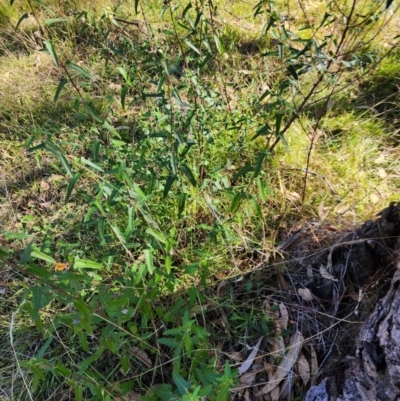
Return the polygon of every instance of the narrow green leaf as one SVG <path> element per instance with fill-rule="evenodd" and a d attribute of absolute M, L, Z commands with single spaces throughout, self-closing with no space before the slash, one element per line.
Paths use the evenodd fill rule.
<path fill-rule="evenodd" d="M 154 271 L 153 256 L 153 251 L 150 249 L 144 249 L 143 252 L 145 256 L 146 264 L 148 270 L 151 275 L 152 275 Z"/>
<path fill-rule="evenodd" d="M 29 261 L 30 261 L 32 249 L 32 242 L 30 242 L 25 249 L 23 253 L 19 262 L 19 264 L 25 264 Z"/>
<path fill-rule="evenodd" d="M 67 187 L 66 201 L 68 201 L 69 200 L 72 193 L 74 187 L 76 183 L 81 176 L 81 173 L 77 173 L 72 176 L 73 177 L 69 180 L 68 189 Z"/>
<path fill-rule="evenodd" d="M 186 201 L 187 197 L 187 194 L 185 193 L 183 194 L 179 194 L 177 195 L 178 203 L 178 216 L 180 217 L 182 214 L 185 208 Z"/>
<path fill-rule="evenodd" d="M 182 19 L 186 18 L 185 17 L 187 12 L 193 7 L 191 3 L 189 2 L 187 6 L 185 8 L 182 13 Z"/>
<path fill-rule="evenodd" d="M 138 10 L 139 0 L 135 0 L 134 2 L 134 6 L 135 14 L 136 15 L 138 14 Z"/>
<path fill-rule="evenodd" d="M 38 277 L 43 279 L 50 278 L 52 275 L 52 273 L 44 268 L 35 264 L 31 263 L 30 263 L 28 267 L 26 268 L 26 272 L 34 275 Z"/>
<path fill-rule="evenodd" d="M 5 246 L 0 246 L 0 259 L 4 261 L 8 258 L 9 254 L 9 249 Z"/>
<path fill-rule="evenodd" d="M 193 174 L 191 170 L 186 164 L 182 164 L 180 167 L 180 169 L 187 177 L 193 186 L 196 187 L 197 185 L 197 183 Z"/>
<path fill-rule="evenodd" d="M 57 261 L 50 256 L 38 250 L 33 250 L 31 253 L 31 257 L 34 257 L 38 259 L 43 260 L 47 262 L 55 264 L 56 262 Z"/>
<path fill-rule="evenodd" d="M 89 315 L 91 312 L 89 308 L 85 302 L 80 296 L 79 298 L 75 299 L 74 304 L 77 310 L 80 312 L 85 315 Z"/>
<path fill-rule="evenodd" d="M 103 269 L 103 265 L 100 263 L 94 261 L 82 259 L 79 259 L 74 262 L 74 268 L 81 269 Z"/>
<path fill-rule="evenodd" d="M 253 177 L 256 178 L 259 174 L 261 171 L 262 165 L 264 160 L 267 155 L 268 154 L 264 151 L 259 153 L 257 161 L 255 166 L 254 171 Z"/>
<path fill-rule="evenodd" d="M 201 53 L 190 41 L 186 39 L 185 41 L 184 39 L 184 43 L 187 45 L 198 54 L 201 55 Z"/>
<path fill-rule="evenodd" d="M 54 102 L 58 102 L 57 101 L 64 87 L 68 82 L 67 78 L 61 77 L 59 84 L 58 84 L 54 98 Z"/>
<path fill-rule="evenodd" d="M 237 211 L 241 203 L 241 202 L 244 198 L 244 194 L 242 192 L 238 192 L 240 193 L 236 194 L 232 201 L 231 206 L 231 212 L 234 213 Z"/>
<path fill-rule="evenodd" d="M 298 80 L 299 78 L 297 73 L 296 70 L 293 65 L 289 65 L 287 68 L 288 71 L 292 76 L 295 80 Z"/>
<path fill-rule="evenodd" d="M 182 396 L 186 394 L 190 387 L 190 383 L 185 380 L 178 372 L 174 370 L 172 373 L 172 376 L 173 380 L 177 387 L 178 393 Z"/>
<path fill-rule="evenodd" d="M 121 106 L 123 110 L 125 110 L 125 106 L 126 96 L 128 92 L 128 88 L 127 86 L 123 86 L 121 89 L 120 98 L 121 96 Z"/>
<path fill-rule="evenodd" d="M 29 15 L 30 14 L 26 13 L 22 15 L 18 21 L 16 27 L 15 26 L 15 30 L 16 32 L 19 26 L 23 20 L 29 17 Z"/>
<path fill-rule="evenodd" d="M 254 199 L 252 199 L 252 205 L 255 213 L 257 217 L 260 221 L 263 221 L 263 216 L 261 208 L 258 202 Z"/>
<path fill-rule="evenodd" d="M 244 175 L 254 170 L 253 166 L 249 163 L 245 163 L 247 164 L 241 168 L 233 177 L 233 180 L 235 180 Z"/>
<path fill-rule="evenodd" d="M 35 286 L 31 289 L 32 293 L 32 304 L 33 308 L 32 311 L 31 316 L 33 323 L 36 319 L 41 305 L 41 301 L 43 293 L 43 287 Z"/>
<path fill-rule="evenodd" d="M 61 364 L 57 364 L 54 369 L 55 373 L 59 374 L 65 377 L 67 377 L 71 376 L 71 370 L 67 368 L 63 365 Z M 51 336 L 50 338 L 52 338 Z"/>
<path fill-rule="evenodd" d="M 252 137 L 252 141 L 253 140 L 260 136 L 267 135 L 270 133 L 271 128 L 268 123 L 267 124 L 257 130 L 256 134 Z"/>
<path fill-rule="evenodd" d="M 159 241 L 163 243 L 167 243 L 167 239 L 164 235 L 164 234 L 157 230 L 153 228 L 150 227 L 146 229 L 146 233 L 152 236 Z"/>
<path fill-rule="evenodd" d="M 170 190 L 174 181 L 175 181 L 177 177 L 176 175 L 172 176 L 171 175 L 167 177 L 166 183 L 164 187 L 163 193 L 163 197 L 165 198 L 167 197 Z"/>
<path fill-rule="evenodd" d="M 93 76 L 87 71 L 83 68 L 71 62 L 67 62 L 66 65 L 69 68 L 73 70 L 83 77 L 86 78 L 93 79 Z"/>
<path fill-rule="evenodd" d="M 157 339 L 157 342 L 164 345 L 168 346 L 172 348 L 175 348 L 177 344 L 177 340 L 174 338 L 161 338 Z"/>
<path fill-rule="evenodd" d="M 54 48 L 53 42 L 51 40 L 49 41 L 43 41 L 44 44 L 46 48 L 53 60 L 54 64 L 58 67 L 59 67 L 59 63 L 58 58 L 56 52 Z"/>
<path fill-rule="evenodd" d="M 94 120 L 100 123 L 103 123 L 103 120 L 99 115 L 95 109 L 92 104 L 86 103 L 84 107 L 85 107 L 86 111 L 91 115 Z"/>
<path fill-rule="evenodd" d="M 85 157 L 81 157 L 80 161 L 84 164 L 89 166 L 100 172 L 104 172 L 103 168 L 102 168 L 89 160 L 84 158 Z"/>
<path fill-rule="evenodd" d="M 51 19 L 48 19 L 44 21 L 44 23 L 46 26 L 50 26 L 60 22 L 67 22 L 67 19 L 65 18 L 55 18 Z"/>
<path fill-rule="evenodd" d="M 218 53 L 221 54 L 223 53 L 223 48 L 219 38 L 218 35 L 214 35 L 214 41 L 216 45 Z"/>
<path fill-rule="evenodd" d="M 126 243 L 126 239 L 123 235 L 118 227 L 114 225 L 111 225 L 111 227 L 114 232 L 121 243 L 125 245 Z"/>
<path fill-rule="evenodd" d="M 276 115 L 275 128 L 275 135 L 278 136 L 279 136 L 281 124 L 283 116 L 283 114 L 279 113 Z"/>
<path fill-rule="evenodd" d="M 267 202 L 266 201 L 267 195 L 270 195 L 270 191 L 268 187 L 265 184 L 261 177 L 258 177 L 257 180 L 257 185 L 259 192 L 260 197 L 263 203 Z"/>

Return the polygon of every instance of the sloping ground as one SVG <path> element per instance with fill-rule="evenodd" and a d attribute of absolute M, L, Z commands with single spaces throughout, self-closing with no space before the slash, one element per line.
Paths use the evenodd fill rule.
<path fill-rule="evenodd" d="M 276 280 L 281 290 L 259 289 L 258 300 L 265 300 L 259 307 L 264 309 L 270 318 L 271 336 L 268 341 L 259 341 L 247 358 L 240 359 L 241 386 L 236 388 L 235 399 L 278 400 L 292 400 L 302 398 L 307 401 L 338 400 L 395 400 L 400 394 L 398 379 L 400 375 L 400 316 L 398 312 L 400 305 L 399 276 L 400 260 L 400 203 L 393 203 L 382 211 L 376 221 L 368 221 L 355 230 L 336 231 L 331 226 L 309 226 L 287 239 L 280 247 L 283 258 L 274 265 Z M 311 382 L 311 388 L 304 396 L 304 391 Z"/>

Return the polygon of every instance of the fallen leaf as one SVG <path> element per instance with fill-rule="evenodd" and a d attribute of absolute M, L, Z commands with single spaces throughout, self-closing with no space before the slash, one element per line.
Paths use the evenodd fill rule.
<path fill-rule="evenodd" d="M 300 353 L 297 363 L 297 367 L 299 372 L 299 374 L 303 382 L 306 386 L 310 379 L 310 366 L 308 362 L 303 353 Z"/>
<path fill-rule="evenodd" d="M 334 281 L 337 282 L 338 280 L 333 275 L 332 276 L 322 264 L 320 267 L 320 273 L 322 277 L 328 280 Z"/>
<path fill-rule="evenodd" d="M 54 267 L 55 271 L 59 271 L 60 272 L 68 270 L 70 266 L 69 263 L 63 263 L 60 262 L 56 263 Z"/>
<path fill-rule="evenodd" d="M 224 353 L 224 355 L 225 355 L 232 360 L 238 362 L 242 362 L 244 358 L 241 352 L 235 352 L 233 353 Z"/>
<path fill-rule="evenodd" d="M 244 400 L 247 401 L 251 401 L 250 394 L 249 390 L 247 389 L 244 394 Z"/>
<path fill-rule="evenodd" d="M 293 367 L 299 356 L 303 343 L 304 338 L 299 331 L 292 336 L 288 352 L 283 358 L 276 371 L 272 377 L 266 385 L 261 389 L 262 394 L 267 394 L 271 392 L 274 388 L 278 386 L 281 382 L 287 375 Z"/>
<path fill-rule="evenodd" d="M 140 361 L 147 367 L 150 368 L 153 366 L 152 363 L 151 359 L 150 359 L 145 351 L 140 349 L 139 347 L 133 346 L 130 348 L 134 356 Z"/>
<path fill-rule="evenodd" d="M 239 371 L 239 376 L 245 373 L 251 366 L 257 354 L 263 337 L 261 337 L 256 344 L 248 357 L 244 363 L 240 366 Z"/>
<path fill-rule="evenodd" d="M 223 281 L 220 281 L 217 287 L 217 297 L 221 296 L 220 295 L 221 288 L 222 290 L 227 284 L 227 282 L 222 280 Z"/>
<path fill-rule="evenodd" d="M 375 204 L 379 202 L 380 198 L 379 200 L 379 197 L 375 194 L 374 193 L 370 195 L 370 198 L 372 202 L 373 203 Z"/>
<path fill-rule="evenodd" d="M 286 330 L 288 325 L 289 317 L 289 313 L 286 307 L 283 303 L 280 303 L 279 306 L 280 316 L 279 321 L 281 329 Z"/>
<path fill-rule="evenodd" d="M 41 180 L 40 185 L 41 189 L 45 191 L 49 190 L 50 189 L 50 185 L 47 181 L 43 180 Z"/>
<path fill-rule="evenodd" d="M 302 300 L 309 301 L 309 302 L 313 300 L 313 296 L 311 292 L 308 288 L 303 288 L 305 289 L 300 288 L 298 291 L 298 294 L 304 299 Z"/>
<path fill-rule="evenodd" d="M 379 168 L 378 171 L 378 173 L 379 177 L 383 179 L 387 177 L 387 173 L 386 172 L 383 168 Z"/>
<path fill-rule="evenodd" d="M 248 385 L 253 384 L 256 379 L 256 376 L 257 372 L 248 372 L 244 374 L 240 377 L 240 383 L 243 385 Z"/>
<path fill-rule="evenodd" d="M 318 370 L 318 361 L 317 357 L 316 352 L 313 346 L 311 344 L 309 345 L 310 349 L 311 358 L 310 363 L 310 377 L 312 381 L 316 378 Z"/>

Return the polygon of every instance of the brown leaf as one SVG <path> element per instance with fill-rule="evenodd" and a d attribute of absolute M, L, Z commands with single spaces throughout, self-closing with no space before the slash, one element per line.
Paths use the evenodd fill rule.
<path fill-rule="evenodd" d="M 257 354 L 259 349 L 259 347 L 263 338 L 264 337 L 261 337 L 256 344 L 250 354 L 246 360 L 239 368 L 239 375 L 241 375 L 245 373 L 251 366 L 252 365 Z"/>
<path fill-rule="evenodd" d="M 310 379 L 310 367 L 308 362 L 303 353 L 300 353 L 297 363 L 297 367 L 299 372 L 299 374 L 303 382 L 306 386 Z"/>
<path fill-rule="evenodd" d="M 147 367 L 150 368 L 153 366 L 152 363 L 151 359 L 148 356 L 146 352 L 142 350 L 139 347 L 133 346 L 132 345 L 131 350 L 132 352 L 135 357 Z"/>
<path fill-rule="evenodd" d="M 46 191 L 50 189 L 50 185 L 47 181 L 43 180 L 40 181 L 40 186 L 42 190 Z"/>
<path fill-rule="evenodd" d="M 250 385 L 254 383 L 256 379 L 256 376 L 257 372 L 248 372 L 244 374 L 240 377 L 240 383 L 243 385 Z"/>
<path fill-rule="evenodd" d="M 293 367 L 299 356 L 303 343 L 304 339 L 301 333 L 297 332 L 292 336 L 288 352 L 286 353 L 273 376 L 267 384 L 263 388 L 261 391 L 263 394 L 267 394 L 271 392 L 274 388 L 280 384 L 281 382 L 287 375 Z"/>
<path fill-rule="evenodd" d="M 310 377 L 312 381 L 316 378 L 318 370 L 318 361 L 316 353 L 314 348 L 311 344 L 309 345 L 310 349 L 311 358 L 310 363 Z"/>
<path fill-rule="evenodd" d="M 279 306 L 280 316 L 279 321 L 281 329 L 286 330 L 288 325 L 289 317 L 289 313 L 286 307 L 283 303 L 280 303 Z"/>
<path fill-rule="evenodd" d="M 313 296 L 311 292 L 308 288 L 300 288 L 299 290 L 298 288 L 298 293 L 303 299 L 304 300 L 309 302 L 313 300 Z"/>

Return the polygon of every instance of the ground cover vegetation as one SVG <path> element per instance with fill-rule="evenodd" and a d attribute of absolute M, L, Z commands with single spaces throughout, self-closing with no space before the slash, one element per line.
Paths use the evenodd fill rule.
<path fill-rule="evenodd" d="M 277 291 L 273 261 L 279 242 L 309 221 L 340 227 L 358 223 L 397 198 L 399 185 L 399 97 L 398 4 L 393 1 L 210 1 L 112 1 L 0 0 L 0 305 L 0 398 L 6 400 L 184 400 L 250 398 L 231 391 L 239 384 L 250 389 L 252 381 L 269 381 L 267 369 L 240 383 L 245 350 L 260 348 L 260 342 L 285 337 L 303 341 L 294 326 L 276 329 L 277 305 L 269 305 L 264 290 Z M 308 381 L 300 371 L 297 385 L 285 397 L 300 399 Z M 268 361 L 272 377 L 284 354 Z"/>

